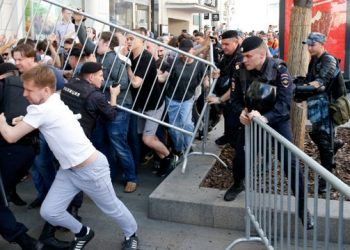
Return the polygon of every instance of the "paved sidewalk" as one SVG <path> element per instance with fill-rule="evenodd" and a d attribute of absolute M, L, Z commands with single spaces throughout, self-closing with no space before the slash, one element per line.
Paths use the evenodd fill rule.
<path fill-rule="evenodd" d="M 230 244 L 232 240 L 243 236 L 243 232 L 175 223 L 150 219 L 148 217 L 148 197 L 159 184 L 163 180 L 151 173 L 151 169 L 143 166 L 139 171 L 140 184 L 136 192 L 129 194 L 123 193 L 123 187 L 120 183 L 114 184 L 118 196 L 127 206 L 135 216 L 139 226 L 140 249 L 145 250 L 185 250 L 189 249 L 198 250 L 216 250 L 224 249 Z M 106 250 L 119 249 L 123 238 L 122 233 L 118 227 L 106 216 L 86 197 L 80 213 L 83 219 L 83 222 L 92 227 L 96 233 L 94 239 L 89 243 L 85 249 L 89 250 Z M 30 228 L 29 234 L 35 237 L 39 236 L 43 223 L 38 209 L 29 210 L 25 207 L 16 207 L 12 204 L 10 205 L 19 221 L 23 222 Z M 28 180 L 18 185 L 18 192 L 23 199 L 29 202 L 35 199 L 35 190 L 31 180 Z M 245 243 L 234 249 L 242 250 L 255 248 L 255 250 L 266 249 L 260 243 Z M 21 249 L 16 245 L 10 245 L 0 237 L 0 250 L 8 250 Z M 68 232 L 57 232 L 56 234 L 59 239 L 72 240 L 72 234 Z"/>

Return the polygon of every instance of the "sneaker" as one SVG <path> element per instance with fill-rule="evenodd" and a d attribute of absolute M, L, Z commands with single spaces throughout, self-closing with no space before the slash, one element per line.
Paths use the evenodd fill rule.
<path fill-rule="evenodd" d="M 88 242 L 94 237 L 94 231 L 88 227 L 87 228 L 87 234 L 85 236 L 81 237 L 75 237 L 74 240 L 71 245 L 71 250 L 79 250 L 83 249 Z"/>
<path fill-rule="evenodd" d="M 125 239 L 122 245 L 122 250 L 136 250 L 138 249 L 138 245 L 139 241 L 137 236 L 132 236 L 128 239 Z"/>
<path fill-rule="evenodd" d="M 157 159 L 155 159 L 153 163 L 152 172 L 153 174 L 157 174 L 160 168 L 160 161 Z"/>
<path fill-rule="evenodd" d="M 169 156 L 161 160 L 161 165 L 159 170 L 157 173 L 158 176 L 161 177 L 168 176 L 166 175 L 170 174 L 173 169 L 175 169 L 176 166 L 179 158 L 178 157 L 177 155 L 171 153 Z"/>

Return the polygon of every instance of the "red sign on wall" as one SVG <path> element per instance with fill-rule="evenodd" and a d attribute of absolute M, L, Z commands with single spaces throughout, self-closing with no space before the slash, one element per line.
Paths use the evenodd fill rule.
<path fill-rule="evenodd" d="M 346 34 L 346 19 L 347 1 L 343 0 L 314 0 L 312 10 L 312 18 L 311 31 L 317 32 L 321 32 L 327 36 L 327 42 L 325 43 L 325 47 L 328 52 L 337 58 L 341 59 L 341 67 L 344 71 L 345 46 Z M 285 48 L 284 52 L 285 58 L 283 59 L 287 60 L 288 55 L 288 43 L 290 27 L 290 22 L 291 10 L 293 6 L 293 0 L 286 0 L 285 11 L 285 33 L 284 40 Z"/>

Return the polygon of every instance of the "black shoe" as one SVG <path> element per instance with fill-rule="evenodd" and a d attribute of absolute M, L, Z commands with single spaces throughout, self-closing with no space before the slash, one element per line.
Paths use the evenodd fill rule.
<path fill-rule="evenodd" d="M 130 239 L 125 239 L 122 245 L 122 250 L 137 250 L 138 248 L 138 243 L 139 245 L 138 241 L 139 241 L 137 236 L 134 235 L 129 238 Z"/>
<path fill-rule="evenodd" d="M 43 244 L 39 241 L 31 237 L 26 233 L 24 233 L 20 235 L 13 241 L 15 242 L 24 250 L 40 250 L 43 248 Z"/>
<path fill-rule="evenodd" d="M 88 227 L 87 228 L 87 232 L 85 236 L 79 237 L 75 237 L 71 244 L 71 250 L 78 250 L 83 249 L 86 244 L 94 237 L 94 231 Z"/>
<path fill-rule="evenodd" d="M 343 147 L 344 143 L 341 139 L 335 139 L 334 142 L 334 155 L 336 155 L 337 151 L 341 148 Z"/>
<path fill-rule="evenodd" d="M 21 198 L 17 193 L 16 191 L 10 191 L 7 196 L 8 203 L 9 202 L 11 202 L 17 206 L 23 206 L 28 205 L 26 204 L 28 203 L 21 199 Z"/>
<path fill-rule="evenodd" d="M 308 230 L 312 230 L 314 227 L 314 223 L 313 218 L 309 211 L 307 211 L 306 218 L 307 219 L 306 224 L 306 229 Z M 304 225 L 304 216 L 302 212 L 301 211 L 300 218 L 303 225 Z"/>
<path fill-rule="evenodd" d="M 30 209 L 39 208 L 41 205 L 43 201 L 42 199 L 38 198 L 37 197 L 34 201 L 29 204 L 27 208 Z"/>
<path fill-rule="evenodd" d="M 160 161 L 158 160 L 154 160 L 153 164 L 152 171 L 153 174 L 157 174 L 160 169 Z"/>
<path fill-rule="evenodd" d="M 198 140 L 203 140 L 204 135 L 203 130 L 198 130 L 198 132 L 196 138 Z"/>
<path fill-rule="evenodd" d="M 233 184 L 226 192 L 224 196 L 224 200 L 227 201 L 231 201 L 235 200 L 239 193 L 240 193 L 244 190 L 244 186 L 243 184 L 237 185 Z"/>
<path fill-rule="evenodd" d="M 158 170 L 157 174 L 159 177 L 163 177 L 166 176 L 172 172 L 176 167 L 178 159 L 178 156 L 174 154 L 171 153 L 171 154 L 163 159 L 161 159 L 160 169 Z"/>
<path fill-rule="evenodd" d="M 215 142 L 218 146 L 222 146 L 227 144 L 228 142 L 229 144 L 229 139 L 224 135 L 215 140 Z"/>
<path fill-rule="evenodd" d="M 66 241 L 59 240 L 54 237 L 50 237 L 48 238 L 39 240 L 44 244 L 44 249 L 55 249 L 68 250 L 70 248 L 71 244 L 70 242 Z"/>
<path fill-rule="evenodd" d="M 327 192 L 327 186 L 326 181 L 322 178 L 321 177 L 319 181 L 318 192 L 319 194 L 323 194 Z"/>
<path fill-rule="evenodd" d="M 69 249 L 70 245 L 71 245 L 70 242 L 66 241 L 62 241 L 55 238 L 55 232 L 57 228 L 46 222 L 44 226 L 40 236 L 39 239 L 44 245 L 44 248 L 47 249 Z"/>

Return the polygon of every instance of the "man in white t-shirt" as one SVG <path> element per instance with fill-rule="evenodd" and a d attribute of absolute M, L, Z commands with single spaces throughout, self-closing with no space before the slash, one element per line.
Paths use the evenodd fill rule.
<path fill-rule="evenodd" d="M 71 249 L 81 249 L 94 237 L 94 232 L 88 227 L 83 225 L 70 214 L 66 210 L 74 196 L 80 191 L 86 193 L 97 205 L 103 212 L 113 218 L 118 225 L 124 232 L 125 238 L 122 249 L 137 249 L 138 241 L 136 234 L 137 224 L 131 213 L 116 196 L 111 182 L 109 166 L 106 157 L 95 148 L 85 135 L 79 123 L 66 105 L 61 101 L 59 96 L 55 91 L 55 77 L 53 72 L 47 65 L 38 65 L 22 75 L 24 90 L 24 95 L 31 104 L 27 109 L 27 114 L 23 117 L 13 119 L 14 127 L 7 124 L 4 114 L 0 114 L 0 131 L 5 140 L 11 144 L 35 129 L 39 129 L 59 163 L 60 168 L 52 185 L 42 205 L 40 212 L 41 216 L 52 225 L 70 229 L 75 235 Z"/>

